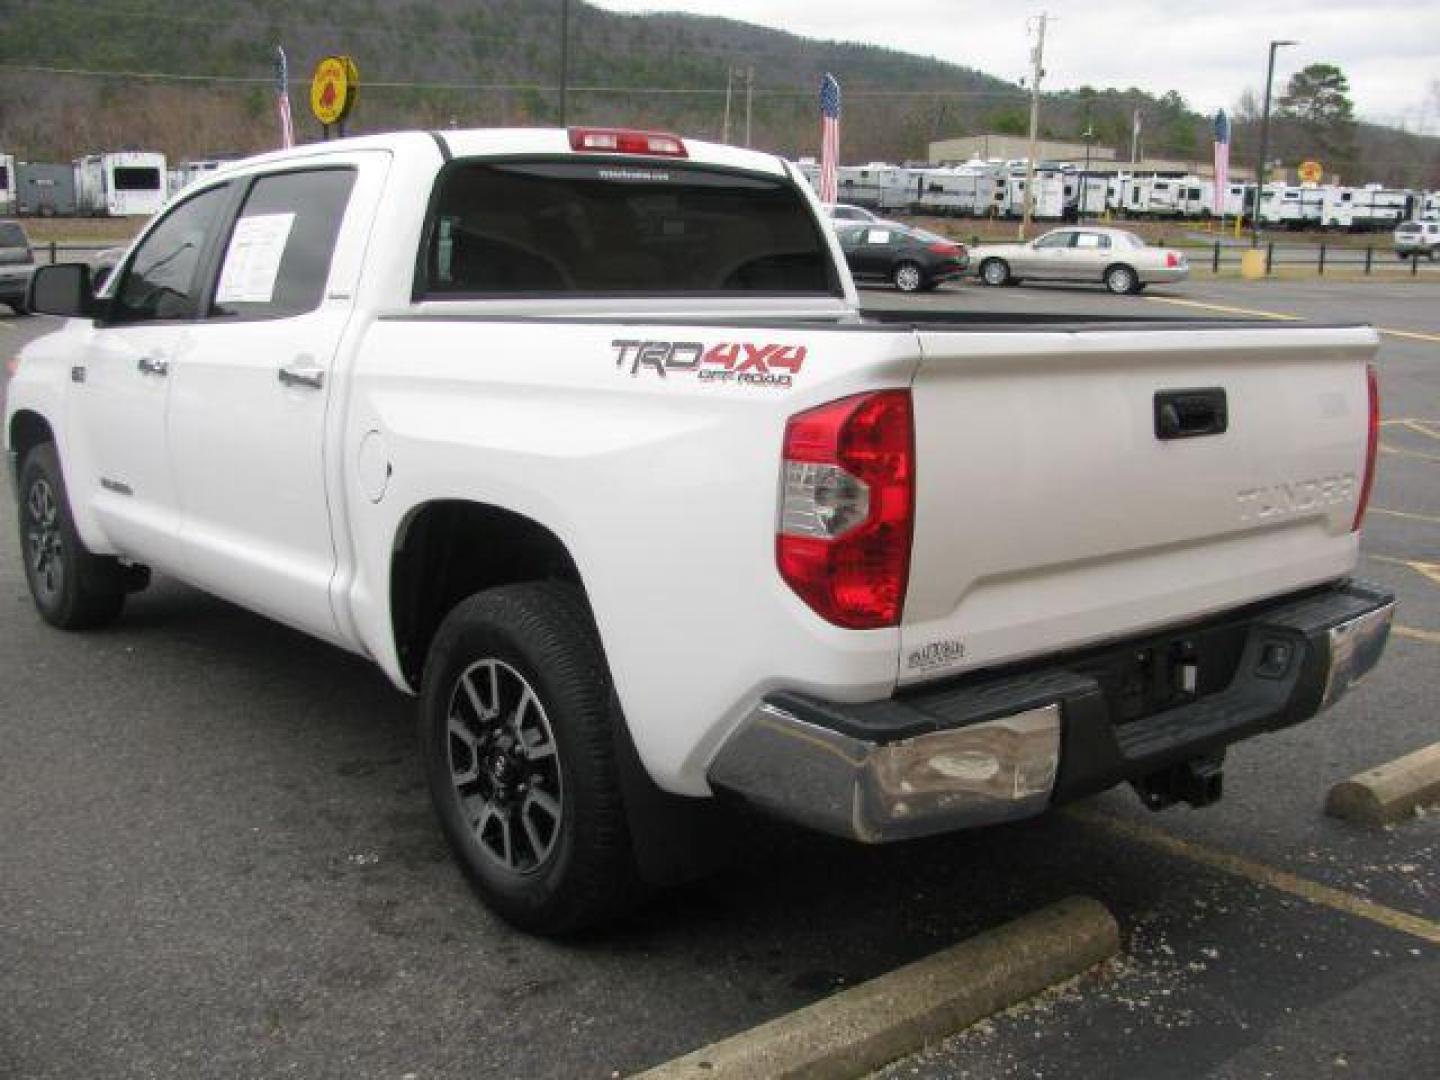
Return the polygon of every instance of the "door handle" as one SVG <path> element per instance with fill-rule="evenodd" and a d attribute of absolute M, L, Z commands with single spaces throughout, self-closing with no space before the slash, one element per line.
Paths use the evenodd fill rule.
<path fill-rule="evenodd" d="M 142 374 L 163 377 L 168 374 L 168 361 L 158 356 L 141 356 L 137 362 L 137 369 Z"/>
<path fill-rule="evenodd" d="M 283 385 L 289 387 L 301 387 L 311 389 L 319 389 L 323 387 L 325 370 L 319 366 L 296 363 L 280 367 L 277 373 L 279 382 Z"/>

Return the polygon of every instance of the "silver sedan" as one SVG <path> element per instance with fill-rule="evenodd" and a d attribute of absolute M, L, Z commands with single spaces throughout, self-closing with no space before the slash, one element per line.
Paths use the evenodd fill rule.
<path fill-rule="evenodd" d="M 1053 230 L 1028 243 L 984 245 L 972 249 L 971 265 L 984 284 L 995 286 L 1015 284 L 1022 280 L 1074 281 L 1103 283 L 1113 294 L 1137 293 L 1148 284 L 1178 282 L 1188 277 L 1189 267 L 1185 255 L 1175 250 L 1147 246 L 1141 238 L 1125 230 L 1099 227 L 1066 227 Z"/>

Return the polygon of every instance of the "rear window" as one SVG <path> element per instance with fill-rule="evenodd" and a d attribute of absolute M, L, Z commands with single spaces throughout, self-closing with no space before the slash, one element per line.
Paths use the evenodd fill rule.
<path fill-rule="evenodd" d="M 21 227 L 14 223 L 0 223 L 0 248 L 28 248 L 27 238 Z"/>
<path fill-rule="evenodd" d="M 439 297 L 617 293 L 622 294 L 839 293 L 826 245 L 806 202 L 790 182 L 678 164 L 600 161 L 461 162 L 441 173 L 427 229 L 423 275 L 418 294 Z"/>
<path fill-rule="evenodd" d="M 121 191 L 151 191 L 160 189 L 160 174 L 157 168 L 131 167 L 116 167 L 113 171 L 115 189 Z"/>

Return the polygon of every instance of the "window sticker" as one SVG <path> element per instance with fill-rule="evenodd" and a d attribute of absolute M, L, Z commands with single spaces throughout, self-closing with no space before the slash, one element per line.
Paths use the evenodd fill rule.
<path fill-rule="evenodd" d="M 282 259 L 296 216 L 294 212 L 246 216 L 237 222 L 227 252 L 216 296 L 216 303 L 271 303 Z"/>

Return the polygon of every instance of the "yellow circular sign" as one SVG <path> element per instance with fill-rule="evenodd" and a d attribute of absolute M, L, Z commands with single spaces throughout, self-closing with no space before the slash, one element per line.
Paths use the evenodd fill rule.
<path fill-rule="evenodd" d="M 310 90 L 310 100 L 312 111 L 319 121 L 327 126 L 342 122 L 353 107 L 358 89 L 358 71 L 352 59 L 347 56 L 331 56 L 321 60 L 315 69 Z"/>
<path fill-rule="evenodd" d="M 1297 171 L 1302 182 L 1309 183 L 1317 183 L 1323 178 L 1323 169 L 1319 162 L 1312 160 L 1307 160 L 1300 164 Z"/>

